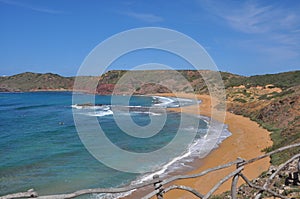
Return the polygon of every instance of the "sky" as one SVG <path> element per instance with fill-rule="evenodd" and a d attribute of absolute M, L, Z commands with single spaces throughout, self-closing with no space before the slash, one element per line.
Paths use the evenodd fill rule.
<path fill-rule="evenodd" d="M 154 0 L 150 1 L 144 0 L 113 0 L 109 1 L 103 0 L 0 0 L 0 75 L 11 75 L 28 71 L 42 73 L 51 72 L 66 76 L 75 76 L 80 66 L 86 57 L 97 45 L 115 34 L 134 28 L 153 27 L 161 27 L 178 31 L 190 37 L 202 45 L 216 64 L 219 70 L 247 76 L 260 74 L 275 73 L 300 69 L 300 1 L 296 0 L 283 1 L 267 0 L 262 1 L 258 0 L 233 1 L 223 0 L 218 1 L 200 0 L 182 0 L 168 1 Z M 164 52 L 147 50 L 130 53 L 121 57 L 112 64 L 109 69 L 129 69 L 139 64 L 155 62 L 169 65 L 175 69 L 188 69 L 192 67 L 184 60 Z"/>

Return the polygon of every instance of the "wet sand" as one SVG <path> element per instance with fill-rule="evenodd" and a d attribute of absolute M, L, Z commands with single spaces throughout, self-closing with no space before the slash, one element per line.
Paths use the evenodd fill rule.
<path fill-rule="evenodd" d="M 236 160 L 239 157 L 246 159 L 250 159 L 263 154 L 261 151 L 272 144 L 268 131 L 262 128 L 255 122 L 245 117 L 226 112 L 225 122 L 217 113 L 213 119 L 223 122 L 228 125 L 228 128 L 232 135 L 221 143 L 219 147 L 211 152 L 208 156 L 201 160 L 201 166 L 199 163 L 199 167 L 188 174 L 198 173 L 204 170 Z M 195 179 L 181 180 L 171 183 L 178 185 L 183 185 L 191 187 L 203 194 L 207 193 L 210 189 L 224 177 L 236 168 L 234 166 L 227 169 L 217 171 Z M 196 105 L 179 108 L 171 108 L 170 111 L 182 111 L 186 113 L 196 114 L 200 114 L 204 116 L 211 117 L 211 99 L 209 95 L 197 95 L 197 98 L 203 102 L 199 105 Z M 270 165 L 270 158 L 266 158 L 246 166 L 243 172 L 249 179 L 253 179 L 259 176 L 262 172 L 267 170 Z M 177 190 L 172 190 L 164 195 L 164 199 L 174 199 L 176 198 L 187 199 L 197 198 L 188 192 Z M 229 180 L 220 187 L 214 194 L 218 194 L 230 190 L 231 180 Z M 193 98 L 194 95 L 186 94 L 176 94 L 177 97 L 188 98 Z M 139 191 L 127 198 L 136 198 L 145 195 L 146 193 L 141 194 Z M 162 96 L 173 96 L 173 94 L 158 94 Z M 196 168 L 199 160 L 196 160 L 193 164 Z M 243 181 L 239 179 L 239 184 L 243 184 Z"/>

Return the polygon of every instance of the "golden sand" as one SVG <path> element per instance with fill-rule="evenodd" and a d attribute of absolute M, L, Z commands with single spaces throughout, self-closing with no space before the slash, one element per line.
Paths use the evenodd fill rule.
<path fill-rule="evenodd" d="M 198 173 L 204 170 L 233 161 L 240 157 L 244 159 L 250 159 L 263 154 L 262 150 L 272 145 L 272 143 L 268 131 L 262 128 L 255 122 L 245 117 L 226 112 L 225 122 L 223 117 L 219 117 L 218 114 L 214 114 L 214 119 L 224 123 L 228 125 L 228 130 L 233 134 L 222 142 L 218 148 L 214 150 L 206 157 L 202 161 L 198 168 L 187 174 L 191 174 Z M 178 185 L 183 185 L 191 187 L 203 194 L 207 193 L 211 188 L 232 171 L 236 168 L 234 166 L 229 168 L 210 173 L 204 176 L 195 179 L 181 180 L 171 183 Z M 208 95 L 196 95 L 196 97 L 203 102 L 199 105 L 177 108 L 170 108 L 171 111 L 181 111 L 192 114 L 200 114 L 204 116 L 211 117 L 211 97 Z M 249 179 L 253 179 L 259 176 L 264 171 L 268 170 L 270 164 L 270 158 L 266 158 L 246 166 L 243 172 Z M 172 190 L 164 195 L 164 199 L 192 199 L 196 197 L 186 191 Z M 231 180 L 223 184 L 214 194 L 219 194 L 224 192 L 230 190 Z M 138 191 L 125 198 L 139 198 L 147 193 L 142 193 Z M 175 95 L 182 98 L 195 98 L 195 96 L 190 94 L 179 94 L 181 93 Z M 157 94 L 161 96 L 174 96 L 174 94 L 170 94 Z M 244 182 L 239 180 L 239 186 Z M 169 185 L 165 185 L 166 188 Z"/>
<path fill-rule="evenodd" d="M 190 174 L 198 173 L 204 170 L 236 160 L 239 157 L 246 159 L 250 159 L 263 154 L 262 150 L 272 145 L 272 143 L 268 131 L 262 128 L 255 122 L 245 117 L 226 112 L 225 122 L 216 117 L 215 119 L 228 125 L 228 128 L 232 135 L 221 143 L 219 147 L 211 152 L 208 156 L 203 159 L 203 164 L 197 169 L 189 173 Z M 232 167 L 227 169 L 214 172 L 200 178 L 176 181 L 173 184 L 189 186 L 203 194 L 207 193 L 210 189 L 224 177 L 236 168 Z M 198 99 L 202 100 L 202 104 L 179 108 L 172 108 L 173 111 L 182 111 L 188 113 L 198 114 L 200 108 L 200 114 L 211 118 L 211 99 L 209 95 L 197 95 Z M 253 179 L 259 176 L 264 171 L 268 170 L 270 163 L 270 158 L 266 158 L 247 166 L 243 172 L 249 179 Z M 176 190 L 168 192 L 163 197 L 167 199 L 184 198 L 196 198 L 191 194 L 183 191 Z M 231 181 L 228 181 L 220 187 L 216 192 L 216 194 L 230 190 Z M 176 94 L 177 97 L 188 98 L 192 98 L 192 96 L 188 94 Z M 161 94 L 164 96 L 172 96 L 172 94 Z M 240 179 L 239 184 L 243 183 Z"/>

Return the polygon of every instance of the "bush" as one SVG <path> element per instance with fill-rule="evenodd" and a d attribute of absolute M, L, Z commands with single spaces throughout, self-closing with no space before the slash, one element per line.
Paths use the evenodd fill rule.
<path fill-rule="evenodd" d="M 246 103 L 247 101 L 245 99 L 237 98 L 232 101 L 234 101 L 242 103 Z"/>

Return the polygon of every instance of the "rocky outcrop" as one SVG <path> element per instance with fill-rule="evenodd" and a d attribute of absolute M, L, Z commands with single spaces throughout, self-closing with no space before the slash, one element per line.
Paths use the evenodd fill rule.
<path fill-rule="evenodd" d="M 12 91 L 6 88 L 1 87 L 3 88 L 1 88 L 0 86 L 0 92 L 10 92 Z"/>
<path fill-rule="evenodd" d="M 114 84 L 98 84 L 96 90 L 97 94 L 102 95 L 107 95 L 112 94 L 115 86 Z"/>

